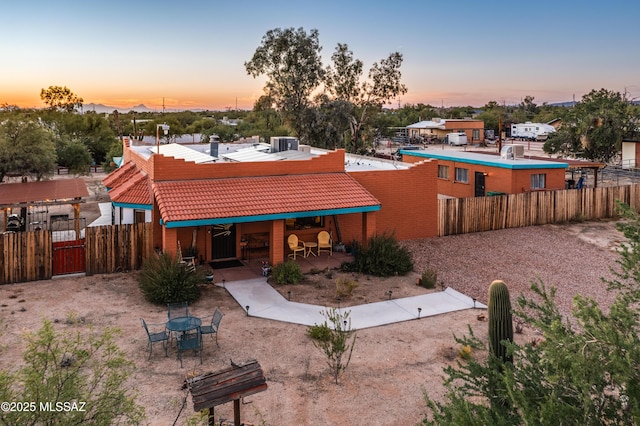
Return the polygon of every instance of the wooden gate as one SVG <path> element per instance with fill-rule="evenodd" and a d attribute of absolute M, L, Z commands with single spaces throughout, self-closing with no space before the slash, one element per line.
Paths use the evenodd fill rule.
<path fill-rule="evenodd" d="M 81 239 L 77 240 L 53 242 L 53 275 L 59 275 L 75 273 L 83 273 L 86 271 L 85 266 L 85 239 Z"/>

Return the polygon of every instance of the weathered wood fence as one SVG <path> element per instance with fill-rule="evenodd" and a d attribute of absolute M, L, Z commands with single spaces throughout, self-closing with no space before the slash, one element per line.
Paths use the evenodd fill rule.
<path fill-rule="evenodd" d="M 624 202 L 634 208 L 640 207 L 640 184 L 622 186 L 575 189 L 552 191 L 532 192 L 519 194 L 453 199 L 443 199 L 438 201 L 438 235 L 442 236 L 555 223 L 560 223 L 576 220 L 592 220 L 615 217 L 616 201 Z"/>
<path fill-rule="evenodd" d="M 85 256 L 86 274 L 91 275 L 101 273 L 109 273 L 139 269 L 144 261 L 153 251 L 152 223 L 126 225 L 112 225 L 85 228 Z M 52 232 L 48 230 L 5 234 L 0 236 L 0 284 L 4 284 L 49 279 L 53 276 L 53 259 L 54 253 Z"/>

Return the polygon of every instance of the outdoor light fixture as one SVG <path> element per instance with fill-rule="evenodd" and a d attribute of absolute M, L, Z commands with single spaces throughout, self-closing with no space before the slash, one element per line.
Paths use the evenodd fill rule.
<path fill-rule="evenodd" d="M 420 307 L 417 308 L 418 312 L 418 319 L 420 319 L 421 312 L 422 308 Z"/>
<path fill-rule="evenodd" d="M 392 294 L 392 290 L 390 290 L 387 292 L 389 299 L 390 300 L 391 300 Z"/>
<path fill-rule="evenodd" d="M 224 289 L 225 287 L 226 279 L 223 278 L 222 281 L 222 285 Z"/>
<path fill-rule="evenodd" d="M 249 315 L 249 310 L 250 306 L 248 304 L 246 307 L 246 313 L 248 317 Z"/>
<path fill-rule="evenodd" d="M 291 298 L 291 291 L 289 291 L 287 292 L 288 298 L 289 302 Z"/>
<path fill-rule="evenodd" d="M 164 130 L 163 131 L 163 134 L 166 135 L 168 134 L 170 127 L 170 126 L 166 124 L 166 122 L 162 124 L 157 124 L 156 141 L 157 150 L 156 153 L 159 154 L 159 147 L 160 129 Z"/>
<path fill-rule="evenodd" d="M 476 298 L 473 298 L 473 307 L 476 308 Z"/>

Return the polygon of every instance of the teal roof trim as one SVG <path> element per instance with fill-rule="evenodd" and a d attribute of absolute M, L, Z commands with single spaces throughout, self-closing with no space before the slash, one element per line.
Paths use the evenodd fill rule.
<path fill-rule="evenodd" d="M 338 209 L 322 210 L 299 212 L 280 213 L 274 214 L 235 217 L 192 220 L 169 222 L 160 221 L 168 228 L 175 228 L 200 226 L 235 223 L 243 223 L 294 218 L 335 215 L 356 213 L 378 211 L 381 209 L 379 204 L 374 206 L 368 206 Z"/>
<path fill-rule="evenodd" d="M 480 165 L 517 170 L 526 169 L 567 169 L 569 164 L 561 162 L 555 162 L 540 160 L 500 160 L 498 156 L 496 160 L 478 158 L 481 154 L 476 154 L 477 157 L 467 157 L 442 154 L 409 150 L 400 150 L 400 154 L 426 158 L 439 159 L 463 163 Z"/>
<path fill-rule="evenodd" d="M 138 204 L 126 203 L 112 202 L 113 205 L 117 207 L 126 208 L 136 209 L 141 210 L 152 210 L 152 206 L 148 204 Z"/>

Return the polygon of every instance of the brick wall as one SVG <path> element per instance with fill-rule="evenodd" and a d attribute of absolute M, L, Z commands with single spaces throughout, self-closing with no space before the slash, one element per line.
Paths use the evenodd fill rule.
<path fill-rule="evenodd" d="M 366 171 L 353 172 L 349 174 L 381 202 L 381 210 L 375 213 L 376 230 L 377 234 L 388 233 L 394 233 L 398 240 L 430 237 L 437 236 L 437 188 L 435 184 L 435 177 L 437 173 L 437 163 L 433 159 L 421 162 L 406 170 Z M 339 225 L 341 230 L 343 242 L 349 242 L 362 233 L 362 214 L 356 214 L 339 216 Z"/>

